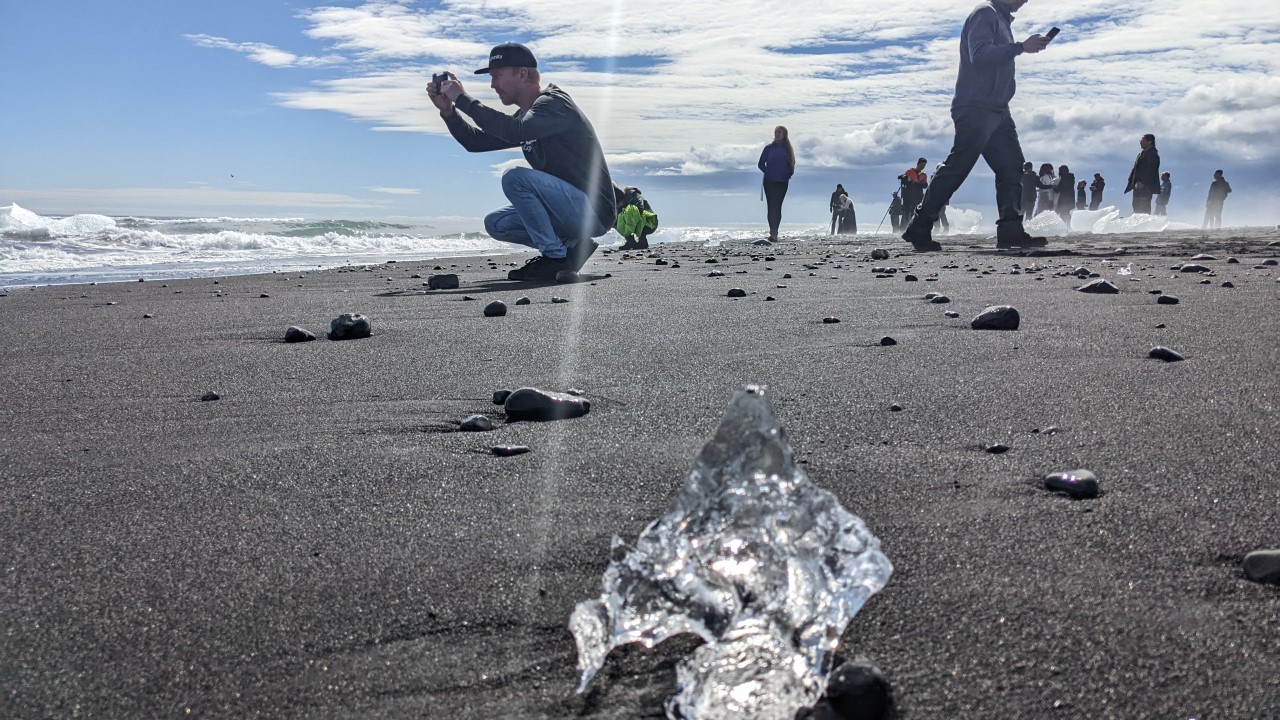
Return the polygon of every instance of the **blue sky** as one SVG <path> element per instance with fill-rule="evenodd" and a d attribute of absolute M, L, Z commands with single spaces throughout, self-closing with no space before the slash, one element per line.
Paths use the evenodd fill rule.
<path fill-rule="evenodd" d="M 615 180 L 640 186 L 669 225 L 762 220 L 755 160 L 776 123 L 789 126 L 800 160 L 783 221 L 823 223 L 828 195 L 837 181 L 852 191 L 864 223 L 879 220 L 900 172 L 922 154 L 932 166 L 944 157 L 952 137 L 947 109 L 956 69 L 956 39 L 971 0 L 917 0 L 910 5 L 855 2 L 601 2 L 597 0 L 491 0 L 487 2 L 293 2 L 230 0 L 215 3 L 0 0 L 0 70 L 6 101 L 0 112 L 0 205 L 14 202 L 44 214 L 289 216 L 435 219 L 464 227 L 501 203 L 496 174 L 519 161 L 517 154 L 467 155 L 449 138 L 422 91 L 433 69 L 458 69 L 473 96 L 497 104 L 485 82 L 466 78 L 498 41 L 523 40 L 538 54 L 546 80 L 567 89 L 586 110 L 600 133 Z M 1030 1 L 1014 25 L 1019 38 L 1058 24 L 1064 32 L 1046 53 L 1019 58 L 1019 93 L 1012 104 L 1029 161 L 1070 165 L 1079 178 L 1103 172 L 1116 205 L 1142 132 L 1155 132 L 1176 187 L 1171 215 L 1198 224 L 1211 171 L 1222 167 L 1237 190 L 1228 206 L 1228 222 L 1280 223 L 1280 133 L 1280 3 L 1188 0 Z M 993 213 L 991 174 L 982 165 L 952 203 Z"/>

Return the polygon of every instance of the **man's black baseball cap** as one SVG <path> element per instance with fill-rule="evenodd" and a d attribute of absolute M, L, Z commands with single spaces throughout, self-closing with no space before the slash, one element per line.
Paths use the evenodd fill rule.
<path fill-rule="evenodd" d="M 537 68 L 537 62 L 531 51 L 522 44 L 514 43 L 505 43 L 492 48 L 489 58 L 489 63 L 487 67 L 476 70 L 474 74 L 486 74 L 497 68 L 510 67 L 522 67 Z"/>

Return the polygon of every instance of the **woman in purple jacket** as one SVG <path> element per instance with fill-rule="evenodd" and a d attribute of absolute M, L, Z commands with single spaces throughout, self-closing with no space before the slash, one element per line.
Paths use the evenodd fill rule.
<path fill-rule="evenodd" d="M 770 232 L 769 240 L 777 242 L 778 238 L 778 230 L 781 219 L 781 207 L 787 191 L 789 181 L 794 173 L 795 155 L 789 139 L 787 128 L 778 125 L 774 131 L 774 141 L 765 147 L 759 159 L 758 166 L 763 173 L 763 189 L 768 208 L 767 215 Z"/>

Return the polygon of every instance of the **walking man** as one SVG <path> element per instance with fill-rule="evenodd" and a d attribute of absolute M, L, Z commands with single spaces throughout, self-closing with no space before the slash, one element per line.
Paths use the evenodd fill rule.
<path fill-rule="evenodd" d="M 908 168 L 899 178 L 901 183 L 904 212 L 903 225 L 908 224 L 912 219 L 920 202 L 923 198 L 928 186 L 928 175 L 923 171 L 927 164 L 927 158 L 919 158 L 917 164 L 912 168 Z"/>
<path fill-rule="evenodd" d="M 488 107 L 468 95 L 455 76 L 428 85 L 428 94 L 452 135 L 468 152 L 483 152 L 521 147 L 529 166 L 506 169 L 501 179 L 502 191 L 511 204 L 488 214 L 484 220 L 485 230 L 496 240 L 531 246 L 541 253 L 507 275 L 512 280 L 552 282 L 561 270 L 578 271 L 598 246 L 592 239 L 606 234 L 615 224 L 616 212 L 612 183 L 600 144 L 589 120 L 568 94 L 552 83 L 543 89 L 535 58 L 528 48 L 514 42 L 493 47 L 487 65 L 474 73 L 491 75 L 491 85 L 503 105 L 515 105 L 519 108 L 513 116 Z M 474 125 L 463 118 L 462 113 L 470 117 Z"/>
<path fill-rule="evenodd" d="M 1140 150 L 1130 174 L 1124 193 L 1133 192 L 1133 214 L 1151 214 L 1152 210 L 1151 204 L 1152 196 L 1158 191 L 1160 182 L 1160 159 L 1155 143 L 1157 138 L 1152 134 L 1145 134 L 1140 139 Z"/>
<path fill-rule="evenodd" d="M 1036 33 L 1020 43 L 1015 41 L 1011 30 L 1012 14 L 1026 4 L 1027 0 L 985 0 L 970 13 L 962 29 L 959 46 L 960 62 L 951 113 L 955 128 L 953 147 L 925 195 L 914 218 L 902 236 L 918 251 L 940 250 L 942 246 L 931 238 L 932 225 L 981 156 L 996 174 L 997 226 L 997 248 L 1044 246 L 1045 238 L 1032 238 L 1024 229 L 1021 176 L 1025 160 L 1009 106 L 1016 89 L 1015 58 L 1024 53 L 1037 53 L 1046 48 L 1050 40 Z"/>

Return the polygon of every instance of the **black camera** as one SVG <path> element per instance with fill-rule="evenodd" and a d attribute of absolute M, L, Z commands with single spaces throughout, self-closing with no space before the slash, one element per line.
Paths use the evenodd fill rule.
<path fill-rule="evenodd" d="M 432 82 L 435 86 L 438 92 L 442 83 L 456 78 L 452 74 L 447 71 L 437 74 L 433 74 L 432 78 Z"/>

